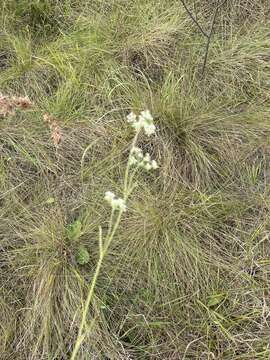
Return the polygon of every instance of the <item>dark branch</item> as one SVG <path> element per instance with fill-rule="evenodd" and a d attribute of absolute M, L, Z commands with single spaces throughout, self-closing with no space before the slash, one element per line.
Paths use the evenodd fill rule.
<path fill-rule="evenodd" d="M 204 36 L 208 38 L 208 35 L 203 29 L 199 23 L 188 8 L 184 0 L 180 0 L 180 1 L 185 9 L 189 16 L 193 21 L 199 29 Z"/>
<path fill-rule="evenodd" d="M 211 39 L 213 34 L 214 28 L 215 23 L 217 15 L 219 8 L 223 6 L 226 2 L 228 0 L 224 0 L 223 2 L 216 7 L 212 20 L 211 25 L 211 27 L 208 35 L 205 52 L 204 59 L 201 76 L 203 77 L 205 72 L 208 56 L 210 44 Z"/>
<path fill-rule="evenodd" d="M 213 33 L 215 21 L 216 21 L 216 17 L 218 12 L 218 7 L 217 7 L 213 16 L 210 30 L 207 41 L 206 46 L 205 52 L 203 65 L 202 70 L 201 76 L 203 77 L 204 75 L 205 70 L 207 62 L 209 50 L 211 38 Z"/>
<path fill-rule="evenodd" d="M 219 8 L 223 6 L 227 1 L 228 0 L 223 0 L 215 9 L 215 11 L 213 15 L 211 23 L 211 27 L 209 33 L 206 33 L 201 26 L 190 10 L 188 8 L 184 0 L 180 0 L 187 13 L 189 16 L 199 29 L 200 31 L 207 39 L 203 64 L 201 75 L 203 77 L 206 67 L 208 56 L 210 44 L 214 29 L 214 27 L 217 15 Z"/>

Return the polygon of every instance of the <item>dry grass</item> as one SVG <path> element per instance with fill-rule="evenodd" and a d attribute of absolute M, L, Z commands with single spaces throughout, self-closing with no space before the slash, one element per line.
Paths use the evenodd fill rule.
<path fill-rule="evenodd" d="M 82 308 L 98 257 L 98 224 L 106 229 L 108 210 L 103 201 L 103 193 L 109 189 L 118 192 L 128 154 L 127 150 L 132 134 L 124 118 L 130 110 L 151 109 L 159 132 L 146 147 L 142 138 L 140 145 L 160 163 L 158 173 L 139 177 L 137 189 L 102 269 L 88 321 L 96 321 L 81 349 L 78 359 L 210 359 L 240 360 L 269 359 L 269 293 L 270 253 L 269 244 L 269 180 L 270 24 L 268 1 L 235 0 L 226 3 L 219 12 L 204 78 L 200 77 L 206 41 L 178 1 L 83 1 L 4 1 L 0 5 L 0 151 L 0 306 L 0 359 L 37 360 L 70 358 L 80 323 Z M 209 29 L 215 1 L 186 1 L 205 29 Z M 83 226 L 76 241 L 69 240 L 68 229 L 78 218 Z M 75 259 L 81 245 L 89 252 L 89 263 L 80 266 Z M 22 100 L 29 100 L 33 106 L 28 108 Z"/>

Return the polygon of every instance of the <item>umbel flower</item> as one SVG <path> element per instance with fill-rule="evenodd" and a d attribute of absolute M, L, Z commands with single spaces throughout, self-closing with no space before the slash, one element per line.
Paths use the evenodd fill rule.
<path fill-rule="evenodd" d="M 134 177 L 137 169 L 141 167 L 147 170 L 156 169 L 158 166 L 156 161 L 152 160 L 149 153 L 143 154 L 143 152 L 137 145 L 137 141 L 141 130 L 144 130 L 145 134 L 149 136 L 155 133 L 156 128 L 153 122 L 153 118 L 149 110 L 146 110 L 141 112 L 138 116 L 132 112 L 127 116 L 127 120 L 135 130 L 124 175 L 123 188 L 123 198 L 117 198 L 113 192 L 109 191 L 105 192 L 104 200 L 111 206 L 111 213 L 107 233 L 105 239 L 103 236 L 102 226 L 99 226 L 99 259 L 91 281 L 85 303 L 77 337 L 71 356 L 71 360 L 75 360 L 82 344 L 82 340 L 87 329 L 86 325 L 89 308 L 92 304 L 93 298 L 95 294 L 95 289 L 100 272 L 104 257 L 108 252 L 110 246 L 114 238 L 117 229 L 118 229 L 122 215 L 127 209 L 126 203 L 130 195 L 137 184 L 134 181 Z M 79 260 L 82 265 L 88 261 L 87 252 L 79 259 Z M 54 125 L 50 118 L 45 115 L 45 121 L 47 121 L 51 129 L 53 130 Z M 132 171 L 131 167 L 137 167 Z M 117 209 L 118 213 L 114 214 Z"/>
<path fill-rule="evenodd" d="M 129 160 L 130 164 L 130 165 L 135 166 L 141 167 L 148 171 L 154 169 L 154 170 L 158 168 L 157 162 L 155 160 L 151 160 L 150 154 L 148 153 L 147 152 L 144 156 L 143 153 L 143 151 L 138 147 L 134 147 L 131 151 L 131 155 Z"/>
<path fill-rule="evenodd" d="M 153 122 L 153 118 L 149 110 L 146 110 L 141 112 L 139 116 L 132 112 L 127 116 L 127 120 L 135 130 L 136 131 L 138 131 L 143 128 L 146 135 L 150 136 L 151 135 L 155 133 L 156 129 L 156 127 Z"/>
<path fill-rule="evenodd" d="M 136 146 L 136 141 L 140 130 L 143 129 L 146 135 L 150 136 L 155 133 L 156 128 L 153 122 L 153 118 L 149 110 L 145 110 L 140 113 L 140 115 L 136 115 L 133 111 L 127 116 L 127 120 L 136 131 L 135 140 L 131 148 L 129 158 L 128 165 L 127 169 L 132 166 L 144 169 L 148 171 L 153 169 L 157 169 L 158 165 L 156 161 L 152 160 L 149 153 L 143 154 L 143 152 L 140 148 Z M 125 200 L 121 198 L 117 198 L 115 194 L 110 191 L 106 191 L 104 199 L 109 203 L 113 210 L 118 210 L 124 212 L 128 209 L 127 208 Z M 128 171 L 125 179 L 125 184 L 128 183 L 127 179 Z M 125 192 L 127 189 L 125 186 Z"/>
<path fill-rule="evenodd" d="M 116 198 L 116 196 L 113 192 L 109 191 L 107 191 L 104 198 L 111 206 L 113 210 L 120 210 L 124 212 L 125 212 L 127 208 L 125 203 L 124 199 L 120 198 Z"/>

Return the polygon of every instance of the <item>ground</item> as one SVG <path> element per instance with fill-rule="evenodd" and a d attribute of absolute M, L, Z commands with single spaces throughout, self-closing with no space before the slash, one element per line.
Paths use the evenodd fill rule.
<path fill-rule="evenodd" d="M 136 177 L 137 186 L 129 200 L 128 207 L 101 268 L 87 320 L 92 325 L 80 347 L 77 359 L 162 359 L 201 359 L 250 360 L 270 358 L 269 336 L 270 292 L 269 202 L 270 150 L 270 8 L 268 0 L 233 0 L 222 2 L 216 17 L 205 68 L 204 63 L 207 40 L 179 0 L 32 0 L 2 0 L 0 6 L 0 91 L 4 102 L 17 109 L 0 114 L 0 287 L 1 291 L 0 334 L 1 359 L 37 360 L 69 359 L 75 344 L 87 293 L 96 267 L 99 250 L 98 235 L 100 225 L 106 232 L 110 210 L 104 200 L 105 190 L 121 194 L 124 172 L 133 131 L 126 119 L 129 111 L 151 110 L 157 130 L 154 137 L 139 136 L 139 146 L 158 161 L 159 167 L 155 172 L 141 173 Z M 186 0 L 185 4 L 207 34 L 210 30 L 218 0 Z M 30 106 L 21 103 L 25 97 L 31 102 Z"/>

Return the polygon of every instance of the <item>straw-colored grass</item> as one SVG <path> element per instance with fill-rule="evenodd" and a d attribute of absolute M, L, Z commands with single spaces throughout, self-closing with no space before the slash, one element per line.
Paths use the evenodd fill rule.
<path fill-rule="evenodd" d="M 269 227 L 270 85 L 270 14 L 268 1 L 234 0 L 225 2 L 218 12 L 203 78 L 202 69 L 207 41 L 178 0 L 92 0 L 32 0 L 2 0 L 0 7 L 0 92 L 7 97 L 28 97 L 33 104 L 30 109 L 18 108 L 14 114 L 0 114 L 0 358 L 4 360 L 51 360 L 70 359 L 77 336 L 85 301 L 98 259 L 98 228 L 107 229 L 109 210 L 103 198 L 106 190 L 120 191 L 132 133 L 124 118 L 131 110 L 140 111 L 148 108 L 154 117 L 158 133 L 146 143 L 141 137 L 138 144 L 158 161 L 159 168 L 156 172 L 138 176 L 138 182 L 118 231 L 104 260 L 87 317 L 88 324 L 95 320 L 78 353 L 78 360 L 99 359 L 122 360 L 209 359 L 242 360 L 269 359 L 270 269 Z M 190 1 L 185 2 L 206 32 L 210 30 L 212 15 L 218 0 Z M 80 235 L 73 241 L 67 233 L 76 219 L 81 223 Z M 76 259 L 81 247 L 87 250 L 90 259 L 81 266 Z M 44 122 L 44 114 L 51 118 Z"/>

